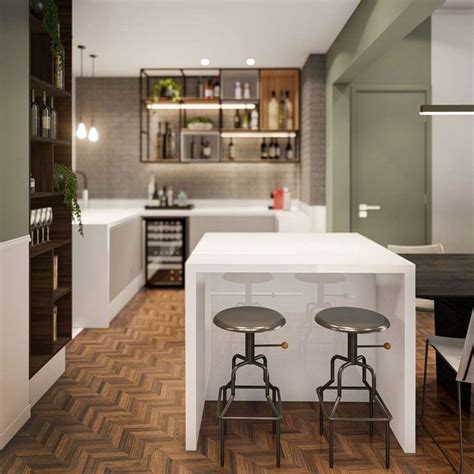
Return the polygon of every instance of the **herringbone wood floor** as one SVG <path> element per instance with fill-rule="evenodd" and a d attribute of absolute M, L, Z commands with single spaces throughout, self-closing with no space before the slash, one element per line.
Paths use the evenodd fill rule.
<path fill-rule="evenodd" d="M 318 434 L 318 413 L 314 403 L 285 403 L 282 429 L 283 462 L 280 471 L 274 467 L 273 442 L 270 425 L 261 423 L 247 424 L 240 422 L 231 423 L 226 441 L 226 470 L 220 469 L 218 463 L 218 431 L 213 404 L 207 403 L 198 452 L 184 451 L 184 356 L 183 291 L 144 291 L 139 294 L 113 322 L 110 329 L 83 331 L 67 348 L 67 371 L 33 409 L 31 419 L 0 454 L 0 472 L 5 473 L 206 473 L 224 472 L 245 473 L 329 473 L 327 458 L 327 440 Z M 371 441 L 367 435 L 367 427 L 360 424 L 340 423 L 336 428 L 336 461 L 333 473 L 365 473 L 388 472 L 383 469 L 384 444 L 382 434 L 377 432 Z M 453 461 L 458 462 L 458 446 L 456 406 L 433 381 L 434 367 L 432 358 L 427 410 L 431 425 L 449 450 Z M 417 455 L 405 455 L 393 440 L 391 473 L 447 473 L 452 471 L 426 433 L 419 428 Z M 431 315 L 418 314 L 417 384 L 420 392 L 423 363 L 423 337 L 433 331 Z M 465 438 L 468 461 L 467 472 L 474 472 L 473 437 L 466 418 Z M 240 408 L 255 410 L 255 406 L 241 404 Z M 351 414 L 360 406 L 351 406 Z"/>

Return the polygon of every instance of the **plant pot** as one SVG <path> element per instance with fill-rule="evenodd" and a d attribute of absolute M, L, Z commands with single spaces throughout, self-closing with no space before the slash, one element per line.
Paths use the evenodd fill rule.
<path fill-rule="evenodd" d="M 42 16 L 44 8 L 44 1 L 42 0 L 30 0 L 30 9 L 31 13 L 38 17 Z"/>

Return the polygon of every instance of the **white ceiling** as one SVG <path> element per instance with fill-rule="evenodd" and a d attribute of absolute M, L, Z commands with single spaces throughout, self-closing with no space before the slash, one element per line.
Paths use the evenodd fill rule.
<path fill-rule="evenodd" d="M 87 46 L 86 54 L 97 53 L 96 72 L 98 76 L 137 76 L 141 67 L 199 67 L 201 58 L 208 57 L 211 62 L 209 67 L 245 67 L 245 60 L 250 57 L 256 58 L 256 67 L 301 67 L 310 53 L 325 53 L 332 43 L 358 4 L 359 0 L 127 0 L 75 0 L 73 16 L 74 26 L 74 47 L 81 43 Z M 75 50 L 73 59 L 75 74 L 79 73 L 79 52 Z M 90 59 L 85 64 L 85 75 L 89 75 L 90 65 Z"/>

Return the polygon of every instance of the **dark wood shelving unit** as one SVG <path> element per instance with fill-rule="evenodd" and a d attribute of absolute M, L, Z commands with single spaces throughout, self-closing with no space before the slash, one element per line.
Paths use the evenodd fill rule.
<path fill-rule="evenodd" d="M 172 69 L 146 68 L 140 70 L 140 162 L 145 163 L 176 164 L 258 163 L 277 164 L 292 164 L 299 163 L 300 136 L 299 135 L 301 102 L 300 83 L 300 70 L 295 68 L 245 68 L 241 69 L 229 68 L 214 69 L 210 68 L 188 68 Z M 293 104 L 293 129 L 270 129 L 268 122 L 268 103 L 271 97 L 272 89 L 276 91 L 278 100 L 280 92 L 288 90 Z M 176 134 L 176 153 L 173 159 L 156 159 L 157 122 L 170 122 Z M 241 128 L 232 128 L 235 108 L 239 104 L 253 104 L 259 113 L 259 129 Z M 153 87 L 158 80 L 173 78 L 180 85 L 182 97 L 176 101 L 164 98 L 156 100 L 150 98 Z M 190 159 L 187 155 L 190 137 L 195 136 L 198 141 L 204 135 L 215 137 L 211 139 L 212 159 Z M 220 97 L 206 98 L 196 97 L 196 86 L 200 78 L 203 82 L 209 79 L 218 79 L 220 84 Z M 270 139 L 285 140 L 279 143 L 282 156 L 278 159 L 260 160 L 260 145 L 263 138 L 267 139 L 267 146 Z M 189 129 L 187 120 L 197 116 L 209 117 L 213 123 L 213 128 L 209 130 Z M 244 82 L 249 82 L 251 92 L 249 98 L 235 99 L 233 87 L 236 80 L 241 81 L 242 89 Z M 231 138 L 236 150 L 236 160 L 228 160 L 227 152 Z M 293 147 L 294 159 L 285 159 L 284 154 L 289 139 Z M 192 110 L 185 105 L 193 105 Z M 224 134 L 233 134 L 230 138 Z M 244 111 L 240 109 L 241 118 Z"/>
<path fill-rule="evenodd" d="M 72 113 L 71 90 L 72 81 L 71 70 L 72 48 L 72 0 L 54 0 L 58 8 L 62 42 L 65 49 L 65 77 L 64 90 L 55 85 L 54 57 L 51 51 L 49 35 L 44 31 L 42 19 L 30 13 L 30 89 L 34 89 L 37 98 L 45 91 L 48 99 L 53 96 L 58 117 L 58 139 L 52 139 L 35 136 L 30 136 L 30 172 L 36 183 L 36 192 L 30 194 L 30 210 L 48 207 L 53 208 L 53 221 L 50 227 L 50 242 L 30 247 L 30 349 L 29 372 L 31 378 L 60 350 L 72 339 L 72 220 L 70 210 L 64 205 L 64 193 L 54 191 L 53 186 L 54 163 L 59 162 L 72 166 Z M 54 257 L 58 256 L 58 288 L 53 290 Z M 54 325 L 54 308 L 57 307 L 57 319 Z"/>

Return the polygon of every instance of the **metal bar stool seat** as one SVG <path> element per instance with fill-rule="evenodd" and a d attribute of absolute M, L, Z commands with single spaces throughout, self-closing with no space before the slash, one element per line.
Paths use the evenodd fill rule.
<path fill-rule="evenodd" d="M 361 308 L 351 307 L 333 307 L 320 311 L 315 318 L 316 323 L 325 328 L 340 332 L 348 333 L 348 356 L 335 355 L 331 358 L 330 381 L 316 389 L 320 407 L 320 433 L 323 434 L 323 417 L 329 421 L 329 466 L 333 468 L 334 452 L 334 430 L 333 425 L 335 421 L 369 421 L 369 435 L 373 436 L 373 423 L 378 421 L 386 423 L 386 445 L 385 460 L 386 468 L 390 468 L 390 423 L 392 416 L 376 389 L 376 377 L 374 369 L 367 362 L 365 356 L 358 354 L 358 348 L 379 347 L 390 349 L 390 344 L 386 343 L 382 345 L 357 345 L 357 335 L 384 331 L 390 327 L 390 323 L 386 317 L 376 312 Z M 343 390 L 369 390 L 369 415 L 365 417 L 346 417 L 337 415 L 337 410 L 341 401 Z M 342 386 L 342 376 L 345 369 L 352 366 L 362 367 L 362 386 Z M 332 409 L 329 413 L 324 402 L 324 394 L 325 390 L 337 390 L 337 395 Z M 335 366 L 336 359 L 343 362 L 338 371 L 336 385 Z M 374 402 L 380 409 L 383 415 L 374 417 Z M 367 379 L 367 372 L 371 373 L 371 383 Z"/>
<path fill-rule="evenodd" d="M 245 334 L 245 355 L 235 354 L 232 359 L 232 369 L 230 381 L 219 389 L 217 412 L 220 428 L 220 465 L 224 466 L 225 455 L 224 450 L 224 440 L 226 432 L 226 422 L 232 420 L 271 421 L 273 425 L 273 432 L 276 438 L 276 466 L 280 466 L 281 451 L 280 440 L 280 424 L 282 417 L 282 404 L 279 388 L 271 384 L 267 364 L 267 358 L 264 354 L 255 355 L 255 347 L 280 347 L 287 348 L 288 344 L 284 342 L 280 344 L 255 344 L 255 334 L 278 329 L 286 324 L 285 318 L 278 312 L 268 308 L 252 306 L 238 306 L 223 310 L 216 315 L 213 320 L 214 324 L 222 329 Z M 271 416 L 229 416 L 229 409 L 235 398 L 237 389 L 265 389 L 265 397 L 271 409 Z M 236 376 L 238 369 L 247 365 L 254 365 L 262 369 L 264 385 L 237 385 Z M 230 389 L 230 397 L 227 396 Z"/>

